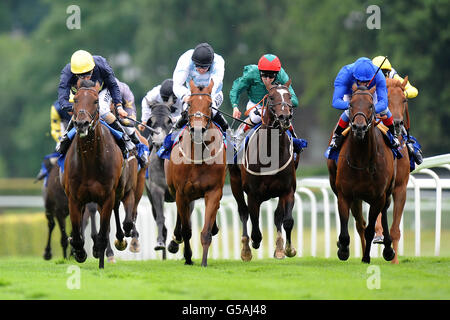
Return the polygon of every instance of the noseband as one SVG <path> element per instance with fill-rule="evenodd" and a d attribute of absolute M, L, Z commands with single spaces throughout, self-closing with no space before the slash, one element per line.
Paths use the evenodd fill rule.
<path fill-rule="evenodd" d="M 189 130 L 190 132 L 193 128 L 190 123 L 190 120 L 192 117 L 197 118 L 205 118 L 207 119 L 207 123 L 205 128 L 207 128 L 209 127 L 211 122 L 212 122 L 212 117 L 204 114 L 204 113 L 198 111 L 190 115 L 188 112 L 188 120 L 189 118 L 188 125 Z M 193 96 L 207 96 L 211 98 L 211 94 L 205 93 L 194 93 L 190 95 Z M 212 101 L 210 104 L 210 108 L 212 103 Z M 189 103 L 189 107 L 191 106 Z"/>

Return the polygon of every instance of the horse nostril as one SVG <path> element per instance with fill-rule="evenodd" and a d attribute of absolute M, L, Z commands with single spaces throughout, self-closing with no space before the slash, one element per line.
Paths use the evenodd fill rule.
<path fill-rule="evenodd" d="M 367 129 L 367 125 L 363 125 L 362 128 L 363 131 L 365 132 Z"/>
<path fill-rule="evenodd" d="M 351 124 L 353 125 L 351 126 L 353 131 L 356 131 L 357 130 L 357 126 L 355 124 Z"/>

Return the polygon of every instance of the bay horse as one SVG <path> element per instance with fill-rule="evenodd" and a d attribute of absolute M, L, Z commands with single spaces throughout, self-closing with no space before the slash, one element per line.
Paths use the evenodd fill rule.
<path fill-rule="evenodd" d="M 124 183 L 123 188 L 123 195 L 120 200 L 123 205 L 125 213 L 125 217 L 122 223 L 123 229 L 123 233 L 121 228 L 117 227 L 116 236 L 115 247 L 122 252 L 127 246 L 127 241 L 123 237 L 132 237 L 129 249 L 132 252 L 136 253 L 140 251 L 139 233 L 136 228 L 137 211 L 138 205 L 143 194 L 145 185 L 145 176 L 148 164 L 144 167 L 140 166 L 135 155 L 130 155 L 126 160 L 122 172 L 122 179 Z M 119 214 L 120 202 L 117 202 L 114 207 L 114 213 L 116 224 L 115 226 L 120 226 L 120 219 Z M 136 134 L 142 144 L 145 144 L 148 148 L 148 142 L 136 129 Z"/>
<path fill-rule="evenodd" d="M 45 248 L 43 257 L 46 261 L 52 259 L 51 240 L 52 232 L 55 226 L 55 218 L 58 223 L 61 234 L 60 242 L 63 250 L 63 258 L 67 260 L 67 255 L 68 239 L 66 231 L 66 219 L 69 214 L 68 201 L 63 188 L 60 183 L 59 166 L 56 164 L 50 168 L 46 183 L 43 188 L 43 193 L 45 212 L 48 224 L 48 233 L 47 244 Z M 95 218 L 97 207 L 96 203 L 88 203 L 85 208 L 83 219 L 83 231 L 86 227 L 89 218 L 91 221 L 91 236 L 93 240 L 97 233 Z M 108 240 L 108 244 L 106 250 L 106 254 L 108 261 L 113 262 L 114 258 L 114 254 Z"/>
<path fill-rule="evenodd" d="M 171 97 L 167 103 L 156 103 L 151 106 L 151 116 L 147 122 L 147 126 L 155 130 L 149 133 L 148 142 L 152 144 L 152 150 L 149 156 L 148 176 L 145 181 L 146 191 L 152 206 L 152 213 L 158 228 L 157 241 L 154 250 L 162 250 L 162 259 L 166 260 L 166 251 L 167 229 L 165 225 L 164 202 L 174 202 L 175 200 L 170 193 L 167 184 L 164 169 L 164 159 L 160 158 L 157 154 L 158 149 L 162 146 L 165 138 L 173 126 L 170 107 L 174 103 Z"/>
<path fill-rule="evenodd" d="M 291 234 L 294 223 L 292 212 L 295 200 L 296 182 L 296 168 L 300 154 L 294 161 L 293 144 L 287 133 L 291 125 L 292 111 L 291 95 L 289 91 L 291 79 L 284 85 L 270 85 L 266 86 L 268 93 L 268 101 L 262 112 L 262 124 L 249 139 L 247 146 L 244 150 L 242 163 L 228 165 L 230 176 L 230 182 L 233 195 L 238 205 L 240 219 L 243 225 L 241 257 L 243 261 L 250 261 L 252 257 L 247 230 L 247 222 L 250 213 L 252 228 L 251 236 L 253 248 L 258 249 L 262 239 L 262 235 L 259 226 L 260 207 L 263 201 L 278 197 L 278 205 L 275 211 L 274 220 L 277 230 L 276 248 L 274 254 L 274 258 L 281 259 L 286 256 L 291 257 L 296 256 L 296 250 L 291 243 Z M 264 165 L 268 161 L 262 161 L 263 151 L 263 146 L 267 146 L 266 150 L 270 150 L 270 159 L 272 170 L 268 170 Z M 284 241 L 282 235 L 282 225 L 286 233 L 286 247 L 283 249 Z M 247 204 L 244 197 L 244 191 L 247 195 Z M 250 162 L 251 157 L 256 161 Z M 258 155 L 256 160 L 253 155 Z"/>
<path fill-rule="evenodd" d="M 122 153 L 109 129 L 100 124 L 99 117 L 98 92 L 100 88 L 100 84 L 87 80 L 79 80 L 77 84 L 77 92 L 74 97 L 73 112 L 73 121 L 77 132 L 71 145 L 67 152 L 64 164 L 64 172 L 61 176 L 61 181 L 68 199 L 70 220 L 72 225 L 72 237 L 68 240 L 73 248 L 76 261 L 80 263 L 86 261 L 87 255 L 84 247 L 84 236 L 82 232 L 82 213 L 86 205 L 90 202 L 97 203 L 100 214 L 100 229 L 94 241 L 94 250 L 99 258 L 99 268 L 104 268 L 104 255 L 107 245 L 111 214 L 113 209 L 123 197 L 125 182 L 121 179 L 124 162 Z M 116 225 L 118 230 L 121 225 Z"/>
<path fill-rule="evenodd" d="M 383 134 L 376 126 L 375 108 L 373 102 L 373 95 L 375 91 L 375 86 L 369 90 L 365 87 L 357 87 L 355 83 L 352 87 L 352 94 L 349 107 L 350 119 L 350 132 L 344 141 L 339 154 L 338 163 L 331 159 L 327 160 L 331 188 L 337 197 L 340 222 L 341 228 L 338 243 L 338 256 L 340 260 L 347 260 L 349 256 L 349 249 L 350 237 L 348 233 L 348 222 L 350 209 L 355 218 L 358 232 L 361 238 L 363 253 L 362 262 L 370 264 L 370 250 L 375 228 L 375 223 L 378 215 L 381 211 L 384 234 L 384 245 L 383 256 L 388 262 L 394 258 L 395 253 L 391 246 L 392 242 L 389 234 L 387 216 L 387 210 L 390 204 L 390 198 L 394 185 L 396 173 L 396 161 L 390 147 L 385 143 Z M 367 228 L 362 213 L 362 201 L 367 202 L 370 206 Z"/>
<path fill-rule="evenodd" d="M 394 188 L 392 195 L 394 204 L 393 211 L 393 220 L 391 225 L 390 234 L 392 239 L 395 256 L 391 263 L 398 264 L 398 244 L 401 236 L 401 232 L 399 227 L 403 213 L 406 200 L 407 190 L 407 185 L 409 180 L 410 168 L 410 159 L 403 134 L 409 130 L 410 126 L 408 107 L 404 91 L 408 81 L 407 75 L 402 83 L 399 80 L 387 78 L 386 81 L 388 93 L 388 97 L 389 109 L 393 115 L 395 132 L 399 139 L 401 146 L 399 150 L 403 157 L 397 160 L 397 169 Z M 383 229 L 381 225 L 381 217 L 379 214 L 375 229 L 378 233 L 382 233 Z M 406 124 L 405 122 L 404 116 L 406 116 Z"/>
<path fill-rule="evenodd" d="M 179 143 L 174 146 L 171 153 L 170 160 L 165 160 L 165 173 L 169 191 L 176 201 L 177 209 L 177 219 L 174 234 L 174 239 L 170 242 L 168 250 L 172 253 L 177 252 L 179 244 L 184 240 L 184 252 L 185 264 L 192 265 L 192 252 L 189 241 L 192 234 L 190 219 L 195 199 L 205 198 L 205 215 L 204 224 L 201 234 L 201 241 L 203 249 L 202 261 L 201 265 L 206 267 L 208 251 L 213 237 L 218 231 L 216 223 L 216 217 L 222 195 L 226 172 L 226 154 L 221 130 L 212 122 L 212 99 L 211 95 L 213 84 L 213 79 L 207 87 L 196 87 L 191 79 L 190 84 L 191 94 L 188 101 L 188 114 L 189 120 L 186 128 L 183 132 Z"/>

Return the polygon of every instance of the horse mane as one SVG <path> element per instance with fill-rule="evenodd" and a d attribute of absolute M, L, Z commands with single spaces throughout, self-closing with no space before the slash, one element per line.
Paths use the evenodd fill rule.
<path fill-rule="evenodd" d="M 91 80 L 88 80 L 84 79 L 80 81 L 79 86 L 80 88 L 85 87 L 83 88 L 88 88 L 95 87 L 95 82 Z"/>

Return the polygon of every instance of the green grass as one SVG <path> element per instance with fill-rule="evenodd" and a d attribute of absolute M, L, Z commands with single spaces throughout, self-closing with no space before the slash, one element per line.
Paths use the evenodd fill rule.
<path fill-rule="evenodd" d="M 258 300 L 341 299 L 450 299 L 450 258 L 400 258 L 400 265 L 392 265 L 381 258 L 372 259 L 372 265 L 379 266 L 380 276 L 380 288 L 369 290 L 367 284 L 368 280 L 373 274 L 368 272 L 368 265 L 361 263 L 359 259 L 350 258 L 346 263 L 334 258 L 295 258 L 280 260 L 270 259 L 256 260 L 246 263 L 241 261 L 209 259 L 207 268 L 200 267 L 200 260 L 195 260 L 193 266 L 185 266 L 183 261 L 170 260 L 164 261 L 119 261 L 115 264 L 106 264 L 104 270 L 98 270 L 98 260 L 88 259 L 84 264 L 78 264 L 73 260 L 65 261 L 61 259 L 48 261 L 33 257 L 23 258 L 0 258 L 0 299 L 154 299 L 165 300 L 254 299 Z M 72 275 L 67 272 L 69 267 L 74 265 L 80 268 L 80 289 L 68 289 L 67 282 Z"/>

